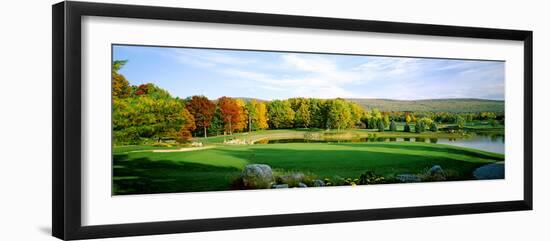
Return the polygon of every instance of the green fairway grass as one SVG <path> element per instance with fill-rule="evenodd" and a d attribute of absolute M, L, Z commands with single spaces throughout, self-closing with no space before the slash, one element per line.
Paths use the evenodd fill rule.
<path fill-rule="evenodd" d="M 472 172 L 476 168 L 486 164 L 504 160 L 504 155 L 471 149 L 438 144 L 406 142 L 368 143 L 296 143 L 252 145 L 230 145 L 212 144 L 216 147 L 210 149 L 182 152 L 167 152 L 135 151 L 152 149 L 148 146 L 114 147 L 113 174 L 113 194 L 134 194 L 209 191 L 231 190 L 231 184 L 240 174 L 245 165 L 253 163 L 267 164 L 278 172 L 296 171 L 310 174 L 320 179 L 328 177 L 358 178 L 361 173 L 371 171 L 383 176 L 390 177 L 399 174 L 421 174 L 434 165 L 439 165 L 445 170 L 455 173 L 455 180 L 472 180 Z"/>

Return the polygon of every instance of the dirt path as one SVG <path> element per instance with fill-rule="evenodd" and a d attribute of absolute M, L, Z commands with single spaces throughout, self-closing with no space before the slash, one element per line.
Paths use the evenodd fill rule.
<path fill-rule="evenodd" d="M 186 152 L 202 150 L 215 148 L 215 146 L 206 146 L 204 147 L 192 147 L 176 149 L 157 150 L 152 150 L 152 152 L 157 152 L 161 153 L 168 152 Z"/>

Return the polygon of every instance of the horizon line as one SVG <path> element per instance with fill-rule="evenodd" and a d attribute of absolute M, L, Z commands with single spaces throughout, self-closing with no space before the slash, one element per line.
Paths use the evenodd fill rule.
<path fill-rule="evenodd" d="M 208 98 L 206 99 L 212 100 L 216 100 L 222 97 L 227 97 L 237 99 L 253 99 L 263 101 L 285 100 L 298 98 L 311 99 L 329 100 L 334 99 L 358 100 L 377 100 L 400 101 L 420 101 L 441 100 L 479 100 L 486 101 L 505 102 L 505 99 L 494 99 L 476 98 L 460 97 L 452 98 L 454 97 L 448 98 L 438 98 L 416 99 L 397 99 L 387 98 L 365 97 L 341 97 L 329 98 L 307 97 L 291 97 L 287 98 L 265 99 L 253 97 L 237 96 L 228 96 L 226 95 L 215 98 L 212 99 L 205 95 L 197 94 L 198 95 L 193 95 L 185 97 L 174 96 L 179 98 L 184 99 L 190 98 L 194 96 L 204 96 Z"/>

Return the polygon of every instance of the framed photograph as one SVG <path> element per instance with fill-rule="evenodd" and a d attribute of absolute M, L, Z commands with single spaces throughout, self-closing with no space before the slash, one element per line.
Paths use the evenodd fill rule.
<path fill-rule="evenodd" d="M 238 12 L 78 2 L 68 1 L 53 5 L 53 235 L 61 239 L 79 239 L 235 229 L 525 210 L 532 210 L 532 32 L 528 31 Z"/>

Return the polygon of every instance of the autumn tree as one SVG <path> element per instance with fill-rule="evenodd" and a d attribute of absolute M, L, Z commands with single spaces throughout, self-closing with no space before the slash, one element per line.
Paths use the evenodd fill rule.
<path fill-rule="evenodd" d="M 130 87 L 129 83 L 124 76 L 118 73 L 118 72 L 127 62 L 127 60 L 114 60 L 112 66 L 112 94 L 113 98 L 127 98 L 130 93 Z"/>
<path fill-rule="evenodd" d="M 232 134 L 235 129 L 236 131 L 239 127 L 243 128 L 242 127 L 244 121 L 244 117 L 243 108 L 239 105 L 235 99 L 225 96 L 218 99 L 218 105 L 220 109 L 221 114 L 224 125 L 224 130 Z"/>
<path fill-rule="evenodd" d="M 384 122 L 384 126 L 389 126 L 390 122 L 389 115 L 388 113 L 383 113 L 382 116 L 382 121 Z"/>
<path fill-rule="evenodd" d="M 204 134 L 205 139 L 207 136 L 207 129 L 210 125 L 210 123 L 214 115 L 214 112 L 217 106 L 212 102 L 205 96 L 192 96 L 190 100 L 187 102 L 186 107 L 187 109 L 194 118 L 196 127 L 202 129 Z"/>
<path fill-rule="evenodd" d="M 129 85 L 124 76 L 118 73 L 127 61 L 114 61 L 112 67 L 113 87 L 112 92 L 113 96 L 112 111 L 112 123 L 114 142 L 124 144 L 139 144 L 145 142 L 150 139 L 160 141 L 164 138 L 174 139 L 179 142 L 188 141 L 190 137 L 190 131 L 195 129 L 194 117 L 188 112 L 182 100 L 171 96 L 167 91 L 152 84 L 145 84 L 138 86 Z"/>
<path fill-rule="evenodd" d="M 350 115 L 351 115 L 349 125 L 348 123 L 348 127 L 353 128 L 360 123 L 365 111 L 359 104 L 355 103 L 351 102 L 353 103 L 349 103 Z"/>
<path fill-rule="evenodd" d="M 192 137 L 192 136 L 191 132 L 196 129 L 195 120 L 194 122 L 193 115 L 190 113 L 184 107 L 182 110 L 182 115 L 185 120 L 186 120 L 181 126 L 179 133 L 176 133 L 176 141 L 181 142 L 189 141 Z"/>
<path fill-rule="evenodd" d="M 268 126 L 267 107 L 265 103 L 254 100 L 250 102 L 254 105 L 256 112 L 255 110 L 256 116 L 256 125 L 258 129 L 266 129 L 270 126 Z"/>

